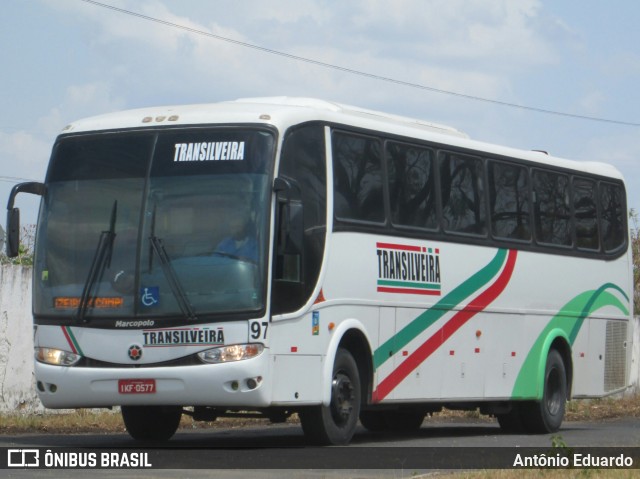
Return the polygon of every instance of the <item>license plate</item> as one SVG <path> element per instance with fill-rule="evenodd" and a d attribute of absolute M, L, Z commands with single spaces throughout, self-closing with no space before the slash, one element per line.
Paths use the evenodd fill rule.
<path fill-rule="evenodd" d="M 156 379 L 122 379 L 118 381 L 118 389 L 120 394 L 152 394 L 156 392 Z"/>

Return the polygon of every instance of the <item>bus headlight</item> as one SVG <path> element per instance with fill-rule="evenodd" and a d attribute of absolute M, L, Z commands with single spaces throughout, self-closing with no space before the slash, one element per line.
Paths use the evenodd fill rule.
<path fill-rule="evenodd" d="M 263 344 L 257 343 L 253 343 L 251 344 L 241 344 L 219 347 L 197 353 L 201 361 L 214 364 L 249 359 L 258 356 L 263 352 L 264 348 Z"/>
<path fill-rule="evenodd" d="M 72 366 L 79 362 L 82 357 L 80 355 L 70 352 L 53 348 L 48 348 L 40 347 L 35 349 L 35 358 L 37 361 L 49 364 L 61 366 Z"/>

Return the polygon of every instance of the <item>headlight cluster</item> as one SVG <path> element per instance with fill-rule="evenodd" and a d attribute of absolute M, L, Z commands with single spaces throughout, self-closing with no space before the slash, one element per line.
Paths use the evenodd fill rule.
<path fill-rule="evenodd" d="M 253 343 L 251 344 L 240 344 L 214 348 L 197 353 L 200 360 L 206 363 L 211 363 L 213 364 L 237 361 L 253 358 L 261 354 L 265 347 L 259 343 Z"/>
<path fill-rule="evenodd" d="M 82 356 L 71 352 L 52 348 L 38 347 L 40 348 L 35 348 L 35 359 L 40 362 L 53 365 L 64 366 L 72 366 L 79 362 Z"/>

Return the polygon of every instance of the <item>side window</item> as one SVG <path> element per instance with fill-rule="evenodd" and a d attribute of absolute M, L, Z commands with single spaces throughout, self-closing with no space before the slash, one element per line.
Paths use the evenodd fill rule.
<path fill-rule="evenodd" d="M 538 170 L 533 172 L 533 181 L 535 214 L 536 236 L 537 242 L 562 246 L 568 246 L 572 245 L 569 186 L 569 179 L 567 175 Z"/>
<path fill-rule="evenodd" d="M 488 180 L 491 222 L 493 236 L 497 238 L 515 240 L 523 240 L 527 241 L 531 239 L 529 178 L 528 170 L 522 166 L 509 164 L 496 161 L 488 161 Z"/>
<path fill-rule="evenodd" d="M 279 171 L 279 176 L 283 176 L 293 180 L 299 189 L 300 197 L 304 207 L 304 219 L 305 231 L 316 228 L 324 229 L 326 225 L 326 174 L 324 128 L 321 124 L 310 124 L 287 132 L 283 146 Z"/>
<path fill-rule="evenodd" d="M 602 182 L 600 186 L 601 227 L 602 241 L 606 252 L 611 252 L 624 245 L 626 232 L 624 204 L 624 193 L 622 187 L 618 185 Z"/>
<path fill-rule="evenodd" d="M 392 142 L 387 142 L 385 150 L 389 185 L 390 198 L 391 220 L 394 225 L 407 226 L 429 229 L 436 229 L 438 225 L 437 220 L 433 152 L 427 149 L 410 145 Z"/>
<path fill-rule="evenodd" d="M 303 210 L 303 250 L 301 283 L 275 280 L 273 284 L 273 314 L 296 311 L 307 302 L 317 283 L 324 253 L 326 228 L 326 187 L 326 175 L 324 125 L 312 123 L 288 131 L 284 140 L 278 176 L 286 178 L 294 185 L 291 194 L 293 199 L 301 202 Z"/>
<path fill-rule="evenodd" d="M 335 131 L 332 136 L 334 189 L 335 189 L 334 204 L 334 211 L 336 218 L 343 220 L 351 220 L 383 223 L 385 217 L 383 196 L 380 142 L 374 138 Z"/>
<path fill-rule="evenodd" d="M 483 168 L 482 162 L 479 158 L 475 157 L 450 153 L 440 153 L 439 164 L 442 206 L 442 216 L 444 227 L 447 232 L 470 234 L 485 236 L 487 231 L 486 222 Z"/>
<path fill-rule="evenodd" d="M 573 180 L 573 189 L 574 223 L 576 238 L 576 244 L 579 249 L 590 250 L 600 250 L 600 244 L 597 210 L 597 190 L 595 181 L 574 177 Z"/>

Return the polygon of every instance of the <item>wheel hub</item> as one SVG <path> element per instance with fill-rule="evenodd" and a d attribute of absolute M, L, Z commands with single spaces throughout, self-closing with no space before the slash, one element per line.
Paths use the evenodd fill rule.
<path fill-rule="evenodd" d="M 556 415 L 560 410 L 562 405 L 561 400 L 562 395 L 561 392 L 561 383 L 560 374 L 556 369 L 552 369 L 549 374 L 547 381 L 547 389 L 549 393 L 547 397 L 547 409 L 552 415 Z"/>
<path fill-rule="evenodd" d="M 354 396 L 354 390 L 353 385 L 349 377 L 339 372 L 333 379 L 332 384 L 332 389 L 331 412 L 337 424 L 343 424 L 347 422 L 353 410 Z"/>

